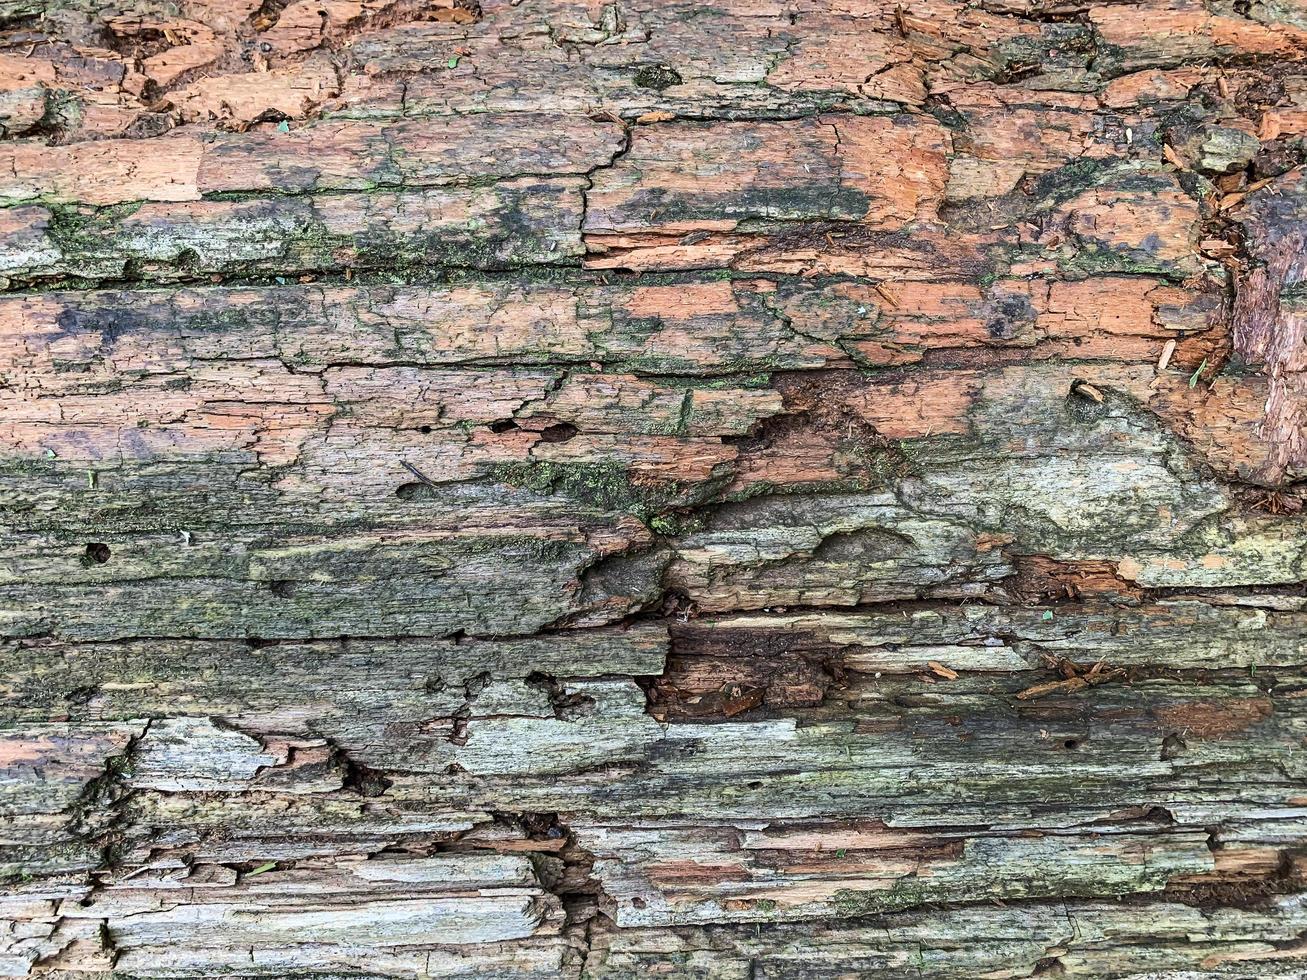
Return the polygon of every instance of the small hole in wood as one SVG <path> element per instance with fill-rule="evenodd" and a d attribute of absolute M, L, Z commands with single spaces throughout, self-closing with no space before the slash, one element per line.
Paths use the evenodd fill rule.
<path fill-rule="evenodd" d="M 418 501 L 435 499 L 437 495 L 436 489 L 428 484 L 417 482 L 410 482 L 398 486 L 395 491 L 395 496 L 402 500 L 409 501 Z"/>
<path fill-rule="evenodd" d="M 541 441 L 547 443 L 560 443 L 568 441 L 577 435 L 578 430 L 575 426 L 568 423 L 555 423 L 542 430 L 540 434 Z"/>
<path fill-rule="evenodd" d="M 107 544 L 97 542 L 87 544 L 85 551 L 85 557 L 90 563 L 97 564 L 103 564 L 109 561 L 111 554 L 111 550 Z"/>

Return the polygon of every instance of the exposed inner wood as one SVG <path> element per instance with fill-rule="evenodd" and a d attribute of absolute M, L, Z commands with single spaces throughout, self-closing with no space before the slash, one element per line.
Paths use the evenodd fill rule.
<path fill-rule="evenodd" d="M 1307 966 L 1307 15 L 1293 0 L 913 0 L 483 0 L 0 0 L 0 948 L 0 975 L 61 977 L 818 978 L 1302 978 Z"/>

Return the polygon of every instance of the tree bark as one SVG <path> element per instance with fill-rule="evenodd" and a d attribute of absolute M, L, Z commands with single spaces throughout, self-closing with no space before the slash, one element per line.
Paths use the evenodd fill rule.
<path fill-rule="evenodd" d="M 1307 14 L 1294 2 L 954 0 L 685 0 L 184 0 L 177 4 L 1 0 L 0 12 L 0 716 L 0 975 L 680 978 L 1301 977 L 1307 969 L 1307 316 Z"/>

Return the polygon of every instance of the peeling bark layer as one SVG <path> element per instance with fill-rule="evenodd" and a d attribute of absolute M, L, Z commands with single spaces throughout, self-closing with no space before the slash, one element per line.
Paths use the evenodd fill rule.
<path fill-rule="evenodd" d="M 1307 237 L 1307 17 L 1294 3 L 1164 0 L 1124 3 L 567 0 L 186 0 L 178 4 L 0 0 L 0 972 L 7 975 L 684 978 L 1301 977 L 1307 969 L 1307 359 L 1302 295 Z"/>

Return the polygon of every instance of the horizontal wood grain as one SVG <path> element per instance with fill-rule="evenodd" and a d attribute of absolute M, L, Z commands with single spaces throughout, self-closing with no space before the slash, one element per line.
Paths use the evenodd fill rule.
<path fill-rule="evenodd" d="M 836 978 L 1298 978 L 1307 967 L 1307 512 L 1307 360 L 1303 315 L 1307 21 L 1293 5 L 1191 0 L 1092 3 L 689 0 L 252 0 L 48 5 L 0 1 L 0 855 L 0 975 L 45 977 Z"/>

